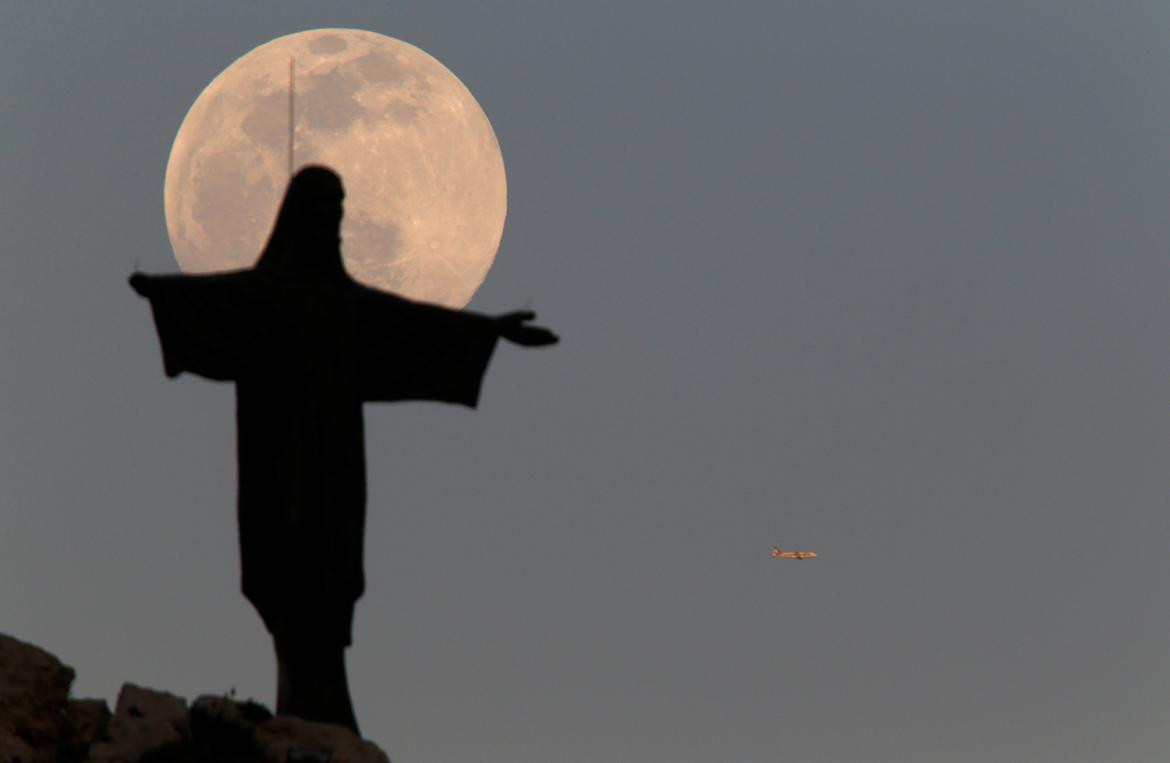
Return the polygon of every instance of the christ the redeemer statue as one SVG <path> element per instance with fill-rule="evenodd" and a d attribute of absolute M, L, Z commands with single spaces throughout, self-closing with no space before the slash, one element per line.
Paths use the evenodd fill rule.
<path fill-rule="evenodd" d="M 291 180 L 269 241 L 253 269 L 207 275 L 131 276 L 130 285 L 150 301 L 169 378 L 184 372 L 235 383 L 237 400 L 238 510 L 243 593 L 257 609 L 274 641 L 278 667 L 277 712 L 357 728 L 345 674 L 344 649 L 350 645 L 354 605 L 365 589 L 362 556 L 366 498 L 362 404 L 367 401 L 429 400 L 476 406 L 483 374 L 499 337 L 527 347 L 556 343 L 553 332 L 526 323 L 536 316 L 524 311 L 492 317 L 415 302 L 358 284 L 344 270 L 340 249 L 343 190 L 339 176 L 325 167 L 305 167 Z"/>

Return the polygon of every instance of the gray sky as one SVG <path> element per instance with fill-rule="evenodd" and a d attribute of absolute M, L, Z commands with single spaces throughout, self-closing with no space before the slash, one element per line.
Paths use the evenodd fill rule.
<path fill-rule="evenodd" d="M 176 271 L 165 230 L 161 188 L 169 148 L 186 110 L 209 80 L 248 49 L 283 34 L 321 26 L 361 27 L 414 43 L 462 78 L 491 118 L 508 166 L 509 215 L 499 258 L 470 308 L 492 312 L 532 303 L 563 344 L 537 353 L 502 346 L 492 363 L 478 411 L 424 404 L 368 406 L 367 594 L 359 604 L 349 664 L 359 723 L 398 761 L 705 761 L 1166 761 L 1170 683 L 1168 569 L 1170 470 L 1170 154 L 1170 5 L 1065 1 L 586 2 L 247 4 L 6 3 L 0 11 L 0 437 L 0 629 L 48 648 L 78 671 L 75 695 L 113 698 L 123 679 L 191 696 L 230 690 L 272 704 L 275 678 L 268 634 L 238 590 L 232 388 L 189 377 L 166 381 L 147 307 L 124 283 L 136 263 L 146 272 Z M 819 551 L 815 562 L 772 560 L 771 545 Z"/>

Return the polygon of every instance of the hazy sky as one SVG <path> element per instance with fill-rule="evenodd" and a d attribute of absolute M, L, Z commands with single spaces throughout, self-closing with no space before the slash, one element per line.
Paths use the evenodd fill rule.
<path fill-rule="evenodd" d="M 362 731 L 400 761 L 705 763 L 712 761 L 1159 762 L 1170 759 L 1170 516 L 1170 7 L 1164 2 L 906 0 L 707 2 L 585 2 L 345 3 L 5 3 L 0 10 L 0 438 L 0 630 L 44 646 L 76 669 L 75 695 L 113 698 L 123 679 L 191 696 L 229 691 L 272 704 L 275 680 L 269 638 L 237 587 L 233 389 L 192 377 L 166 381 L 148 308 L 124 283 L 131 270 L 176 271 L 162 216 L 163 171 L 179 123 L 204 86 L 239 55 L 277 36 L 323 25 L 369 29 L 420 46 L 462 78 L 492 120 L 507 165 L 510 209 L 499 258 L 470 308 L 494 313 L 531 302 L 564 342 L 540 353 L 502 346 L 491 364 L 478 411 L 430 404 L 368 405 L 367 594 L 359 603 L 349 666 Z M 771 545 L 818 551 L 815 561 L 772 560 Z"/>

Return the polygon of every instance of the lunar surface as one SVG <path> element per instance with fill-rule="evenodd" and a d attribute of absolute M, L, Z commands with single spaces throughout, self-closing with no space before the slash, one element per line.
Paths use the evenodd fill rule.
<path fill-rule="evenodd" d="M 295 60 L 294 165 L 325 164 L 340 173 L 346 189 L 342 250 L 349 273 L 364 283 L 410 297 L 454 307 L 464 307 L 484 279 L 500 244 L 506 212 L 506 180 L 501 152 L 490 122 L 465 85 L 438 61 L 410 44 L 365 30 L 317 29 L 277 38 L 240 57 L 208 85 L 189 110 L 175 138 L 166 171 L 164 195 L 167 229 L 180 268 L 193 274 L 253 266 L 269 234 L 289 176 L 289 59 Z"/>

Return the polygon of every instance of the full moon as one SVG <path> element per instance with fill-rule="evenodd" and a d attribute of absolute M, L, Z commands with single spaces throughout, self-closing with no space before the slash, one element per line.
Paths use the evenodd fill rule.
<path fill-rule="evenodd" d="M 179 128 L 167 165 L 164 188 L 166 223 L 174 253 L 183 272 L 200 273 L 252 267 L 267 239 L 289 177 L 290 60 L 293 74 L 292 127 L 294 165 L 323 164 L 337 170 L 347 190 L 341 244 L 347 270 L 360 282 L 412 298 L 458 308 L 467 304 L 490 268 L 501 240 L 506 212 L 506 181 L 500 148 L 488 118 L 464 84 L 436 59 L 408 43 L 368 31 L 349 29 L 315 29 L 277 38 L 246 53 L 217 76 L 196 99 Z"/>

